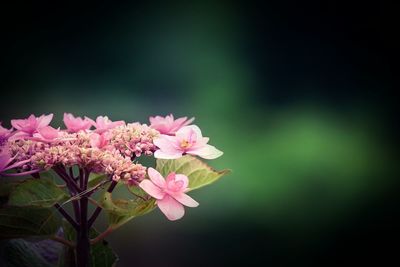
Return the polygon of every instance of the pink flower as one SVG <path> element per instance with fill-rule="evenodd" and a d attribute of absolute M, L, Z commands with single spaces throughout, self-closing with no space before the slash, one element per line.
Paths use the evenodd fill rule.
<path fill-rule="evenodd" d="M 63 121 L 68 130 L 68 131 L 73 133 L 78 132 L 82 130 L 87 130 L 91 128 L 92 124 L 94 124 L 94 121 L 89 118 L 85 117 L 83 120 L 81 117 L 75 117 L 70 113 L 64 113 Z"/>
<path fill-rule="evenodd" d="M 193 122 L 194 118 L 189 119 L 189 120 L 185 117 L 179 118 L 175 120 L 172 114 L 171 114 L 164 117 L 160 116 L 152 117 L 149 118 L 150 122 L 150 127 L 157 130 L 162 134 L 170 135 L 174 135 L 178 130 L 184 126 L 188 125 Z"/>
<path fill-rule="evenodd" d="M 38 172 L 40 170 L 32 170 L 23 172 L 15 173 L 4 173 L 7 171 L 16 168 L 20 167 L 29 162 L 30 162 L 30 159 L 12 163 L 15 160 L 16 156 L 13 157 L 12 158 L 8 149 L 5 149 L 0 152 L 0 175 L 5 176 L 21 176 Z"/>
<path fill-rule="evenodd" d="M 11 135 L 12 129 L 7 129 L 2 126 L 2 122 L 0 122 L 0 135 L 1 137 L 5 136 L 4 137 L 9 135 L 10 133 Z"/>
<path fill-rule="evenodd" d="M 150 179 L 146 179 L 140 182 L 139 186 L 148 194 L 156 199 L 156 202 L 161 211 L 165 214 L 168 219 L 172 221 L 182 218 L 184 214 L 184 209 L 183 205 L 190 207 L 196 207 L 200 204 L 186 194 L 184 193 L 188 191 L 187 187 L 189 182 L 187 176 L 180 174 L 170 173 L 165 179 L 159 172 L 152 168 L 148 168 L 148 174 Z"/>
<path fill-rule="evenodd" d="M 33 137 L 39 141 L 52 141 L 58 138 L 60 134 L 60 129 L 56 129 L 50 126 L 48 126 L 38 129 L 38 133 L 33 134 Z"/>
<path fill-rule="evenodd" d="M 99 148 L 99 149 L 103 148 L 109 144 L 109 141 L 107 137 L 106 138 L 106 133 L 100 134 L 96 133 L 92 133 L 90 136 L 90 143 L 91 147 L 95 148 Z"/>
<path fill-rule="evenodd" d="M 195 125 L 185 126 L 176 132 L 176 136 L 161 135 L 153 141 L 155 145 L 160 149 L 155 151 L 154 155 L 156 158 L 167 159 L 175 159 L 180 157 L 184 154 L 196 155 L 206 159 L 214 159 L 222 155 L 224 153 L 213 146 L 207 144 L 210 138 L 206 137 L 203 137 L 200 129 Z"/>
<path fill-rule="evenodd" d="M 21 133 L 24 133 L 21 135 L 27 135 L 31 136 L 40 129 L 49 125 L 53 117 L 53 114 L 45 115 L 41 115 L 40 117 L 36 117 L 32 114 L 26 119 L 17 119 L 11 120 L 11 125 Z"/>
<path fill-rule="evenodd" d="M 99 116 L 96 118 L 96 122 L 93 122 L 93 126 L 97 127 L 96 128 L 95 132 L 99 134 L 101 134 L 105 132 L 118 126 L 124 125 L 126 123 L 123 121 L 117 121 L 113 122 L 106 116 Z"/>
<path fill-rule="evenodd" d="M 12 134 L 12 129 L 7 129 L 2 126 L 2 122 L 0 122 L 0 146 L 2 146 Z"/>

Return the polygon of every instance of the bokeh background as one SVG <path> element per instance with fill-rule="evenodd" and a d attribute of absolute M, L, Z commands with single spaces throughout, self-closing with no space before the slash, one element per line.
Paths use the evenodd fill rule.
<path fill-rule="evenodd" d="M 398 135 L 397 99 L 391 91 L 397 90 L 393 56 L 395 49 L 394 8 L 385 3 L 318 1 L 283 1 L 276 3 L 227 2 L 215 1 L 157 2 L 121 4 L 106 1 L 74 4 L 19 3 L 2 7 L 1 40 L 0 118 L 6 126 L 10 119 L 53 112 L 56 116 L 53 126 L 61 125 L 63 111 L 90 116 L 107 115 L 113 119 L 146 122 L 150 115 L 194 116 L 204 135 L 212 137 L 210 142 L 225 152 L 224 156 L 209 163 L 217 169 L 230 168 L 233 172 L 212 186 L 193 192 L 192 196 L 202 204 L 197 209 L 187 209 L 187 215 L 180 221 L 170 222 L 157 210 L 149 215 L 133 220 L 111 236 L 108 241 L 120 257 L 119 266 L 338 266 L 371 263 L 381 266 L 388 262 L 398 261 L 399 226 Z"/>

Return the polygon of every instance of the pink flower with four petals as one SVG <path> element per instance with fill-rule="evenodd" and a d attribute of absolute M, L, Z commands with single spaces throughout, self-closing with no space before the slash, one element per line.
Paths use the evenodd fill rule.
<path fill-rule="evenodd" d="M 73 114 L 69 113 L 64 113 L 63 121 L 69 132 L 75 133 L 80 131 L 84 131 L 90 129 L 94 122 L 93 120 L 87 117 L 86 116 L 83 120 L 81 117 L 74 117 Z"/>
<path fill-rule="evenodd" d="M 172 221 L 180 219 L 184 216 L 184 205 L 190 207 L 196 207 L 200 204 L 185 193 L 189 190 L 188 185 L 189 181 L 187 176 L 180 174 L 170 173 L 165 179 L 159 172 L 152 168 L 148 168 L 148 174 L 150 179 L 146 179 L 142 181 L 139 185 L 145 192 L 156 199 L 156 202 L 161 211 L 165 214 L 168 219 Z"/>
<path fill-rule="evenodd" d="M 45 127 L 49 125 L 53 117 L 53 114 L 45 115 L 41 115 L 40 117 L 36 117 L 32 114 L 26 119 L 15 119 L 10 121 L 12 125 L 18 132 L 13 138 L 18 136 L 22 137 L 23 136 L 31 136 L 35 133 L 40 129 Z"/>
<path fill-rule="evenodd" d="M 160 116 L 152 117 L 149 118 L 150 122 L 150 127 L 154 129 L 159 131 L 161 134 L 170 135 L 174 135 L 178 130 L 184 126 L 188 125 L 193 122 L 194 118 L 189 119 L 189 120 L 185 117 L 179 118 L 175 120 L 172 114 L 171 114 L 164 117 Z"/>
<path fill-rule="evenodd" d="M 106 116 L 99 116 L 96 118 L 96 122 L 93 122 L 93 126 L 97 127 L 96 128 L 95 132 L 99 134 L 101 134 L 105 132 L 118 126 L 125 125 L 125 122 L 123 121 L 112 121 Z"/>
<path fill-rule="evenodd" d="M 177 131 L 175 136 L 161 135 L 153 141 L 155 145 L 160 149 L 155 151 L 154 155 L 156 158 L 167 159 L 176 159 L 180 157 L 185 154 L 196 155 L 206 159 L 214 159 L 222 155 L 224 153 L 213 146 L 207 144 L 210 138 L 206 137 L 203 137 L 200 129 L 195 125 L 181 127 L 181 129 Z"/>

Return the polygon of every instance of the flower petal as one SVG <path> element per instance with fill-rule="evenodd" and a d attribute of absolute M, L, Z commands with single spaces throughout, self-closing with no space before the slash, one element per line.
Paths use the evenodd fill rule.
<path fill-rule="evenodd" d="M 59 130 L 52 128 L 54 127 L 48 126 L 44 126 L 46 127 L 39 128 L 38 131 L 41 136 L 45 139 L 48 140 L 52 140 L 58 137 L 59 133 Z"/>
<path fill-rule="evenodd" d="M 11 123 L 12 127 L 13 127 L 18 130 L 22 130 L 20 129 L 22 128 L 25 121 L 24 119 L 13 119 L 12 121 L 11 119 Z"/>
<path fill-rule="evenodd" d="M 37 129 L 39 129 L 49 125 L 49 124 L 53 118 L 53 114 L 52 113 L 48 115 L 43 115 L 38 118 L 38 122 Z"/>
<path fill-rule="evenodd" d="M 183 190 L 184 190 L 188 187 L 189 181 L 188 177 L 186 175 L 180 174 L 176 174 L 175 177 L 175 181 L 181 181 L 183 182 L 182 189 Z"/>
<path fill-rule="evenodd" d="M 155 158 L 164 159 L 177 159 L 181 157 L 182 157 L 182 152 L 178 153 L 170 154 L 171 153 L 166 153 L 160 150 L 158 150 L 154 152 L 154 156 Z"/>
<path fill-rule="evenodd" d="M 209 145 L 205 145 L 204 147 L 196 149 L 191 150 L 186 152 L 187 154 L 196 155 L 197 155 L 205 159 L 214 159 L 219 157 L 224 154 L 223 153 L 223 152 L 217 149 L 213 146 Z"/>
<path fill-rule="evenodd" d="M 161 135 L 157 138 L 156 139 L 155 137 L 153 141 L 155 145 L 165 152 L 169 152 L 173 153 L 179 151 L 177 141 L 175 137 L 165 135 Z"/>
<path fill-rule="evenodd" d="M 202 139 L 202 135 L 201 131 L 199 127 L 195 125 L 191 125 L 189 126 L 185 126 L 181 128 L 176 132 L 176 136 L 178 140 L 188 140 L 189 136 L 192 134 L 193 131 L 195 134 L 196 140 L 198 140 Z"/>
<path fill-rule="evenodd" d="M 162 190 L 151 181 L 147 179 L 146 179 L 141 182 L 140 182 L 139 186 L 147 193 L 151 196 L 157 199 L 161 199 L 164 198 L 165 194 Z"/>
<path fill-rule="evenodd" d="M 148 174 L 151 181 L 156 185 L 161 188 L 164 188 L 166 185 L 165 179 L 164 178 L 158 171 L 153 168 L 149 167 L 151 168 L 148 168 Z"/>
<path fill-rule="evenodd" d="M 177 220 L 183 217 L 185 212 L 184 213 L 184 209 L 183 205 L 170 196 L 169 195 L 165 195 L 164 199 L 158 200 L 157 199 L 157 204 L 160 210 L 165 214 L 168 219 L 172 221 Z"/>
<path fill-rule="evenodd" d="M 188 195 L 184 193 L 180 192 L 182 193 L 176 193 L 172 195 L 172 197 L 182 204 L 189 207 L 196 207 L 200 204 Z"/>

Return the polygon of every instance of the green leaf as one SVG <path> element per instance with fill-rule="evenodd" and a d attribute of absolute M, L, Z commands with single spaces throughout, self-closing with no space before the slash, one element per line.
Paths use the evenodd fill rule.
<path fill-rule="evenodd" d="M 0 207 L 6 204 L 7 204 L 9 197 L 10 193 L 15 189 L 15 187 L 21 183 L 20 181 L 5 181 L 2 179 L 4 178 L 0 179 Z"/>
<path fill-rule="evenodd" d="M 25 240 L 21 239 L 14 239 L 0 244 L 0 266 L 15 267 L 27 266 L 32 267 L 50 267 L 54 266 L 51 261 L 51 258 L 56 255 L 53 250 L 54 250 L 56 244 L 51 243 L 46 246 L 41 245 L 40 242 L 29 242 Z"/>
<path fill-rule="evenodd" d="M 102 182 L 108 180 L 109 180 L 108 175 L 104 174 L 96 174 L 92 173 L 91 175 L 90 173 L 88 184 L 88 188 L 90 188 L 94 187 L 98 185 Z"/>
<path fill-rule="evenodd" d="M 42 237 L 47 237 L 56 233 L 61 224 L 61 220 L 57 212 L 53 209 L 32 207 L 28 208 L 24 207 L 4 207 L 0 209 L 0 239 L 19 238 L 31 237 L 35 236 Z"/>
<path fill-rule="evenodd" d="M 69 198 L 65 191 L 58 187 L 53 181 L 46 179 L 27 179 L 15 187 L 11 193 L 9 197 L 8 205 L 13 206 L 29 206 L 48 207 L 52 207 L 56 203 L 65 200 Z"/>
<path fill-rule="evenodd" d="M 139 197 L 132 200 L 125 200 L 121 199 L 113 200 L 112 198 L 112 194 L 106 191 L 99 202 L 102 207 L 108 214 L 109 226 L 114 229 L 118 228 L 130 220 L 134 218 L 145 214 L 151 211 L 155 208 L 155 200 L 151 198 L 149 199 L 143 199 Z"/>
<path fill-rule="evenodd" d="M 118 258 L 112 249 L 108 246 L 107 242 L 103 240 L 102 242 L 99 242 L 91 246 L 90 259 L 90 266 L 97 267 L 110 267 L 115 266 L 115 264 L 118 260 Z M 75 254 L 74 250 L 68 247 L 64 247 L 59 260 L 59 267 L 75 267 Z M 68 223 L 64 220 L 63 226 L 64 238 L 71 241 L 76 241 L 76 232 L 74 228 Z M 89 234 L 90 238 L 95 238 L 100 234 L 93 228 L 91 228 Z"/>
<path fill-rule="evenodd" d="M 112 249 L 108 246 L 107 242 L 103 240 L 103 241 L 91 246 L 91 266 L 96 267 L 110 267 L 115 266 L 115 265 L 118 260 L 118 258 Z M 92 238 L 93 238 L 98 235 L 97 231 L 94 235 L 92 233 Z"/>
<path fill-rule="evenodd" d="M 127 187 L 129 192 L 133 194 L 135 196 L 141 198 L 147 198 L 148 196 L 148 194 L 140 187 L 136 185 L 131 185 L 133 186 L 128 185 Z"/>
<path fill-rule="evenodd" d="M 217 171 L 212 168 L 197 158 L 189 155 L 186 155 L 178 159 L 172 160 L 157 159 L 156 169 L 165 177 L 170 173 L 173 172 L 186 175 L 189 179 L 189 186 L 190 190 L 197 189 L 212 183 L 216 181 L 224 175 L 228 174 L 231 171 L 227 170 Z"/>
<path fill-rule="evenodd" d="M 4 182 L 6 181 L 1 181 L 0 184 L 0 197 L 8 197 L 10 195 L 11 191 L 13 191 L 15 187 L 21 183 L 22 182 L 16 181 L 10 181 Z"/>

